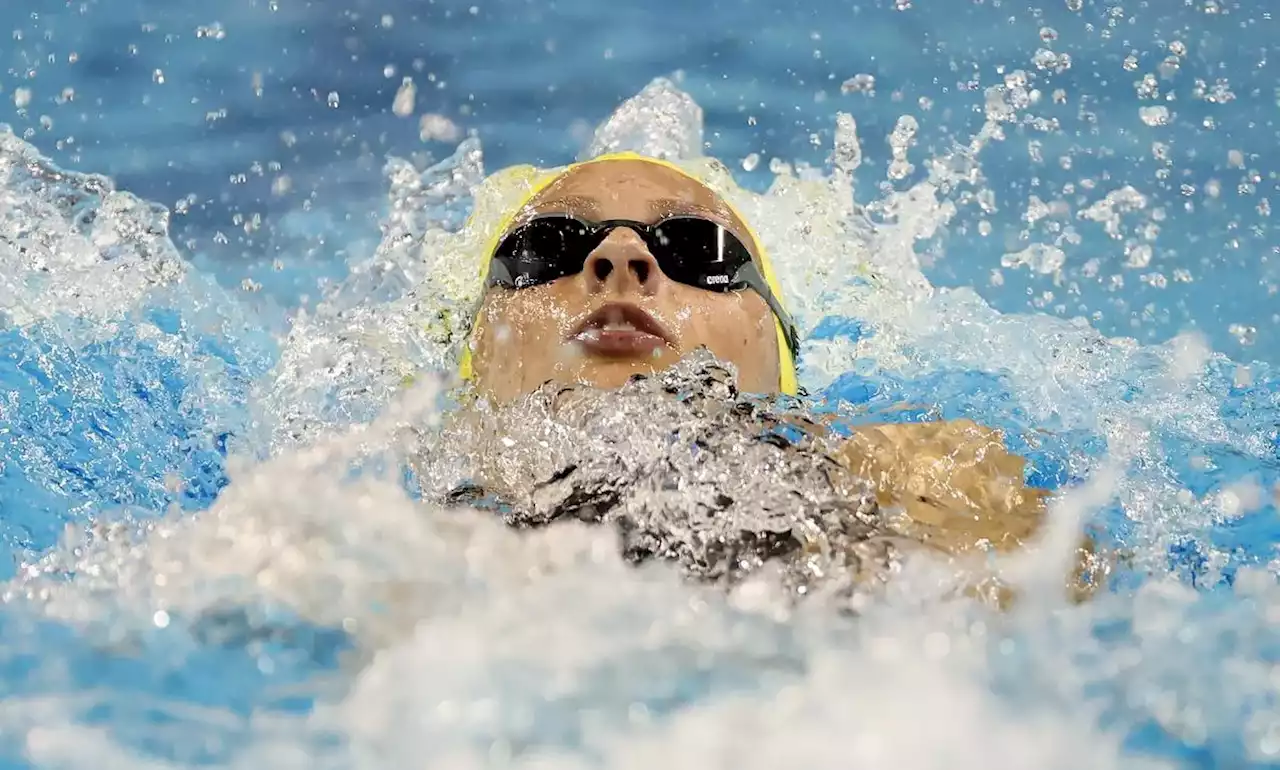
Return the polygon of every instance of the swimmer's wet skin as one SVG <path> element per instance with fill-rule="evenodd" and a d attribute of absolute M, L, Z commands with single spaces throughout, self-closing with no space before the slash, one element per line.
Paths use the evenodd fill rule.
<path fill-rule="evenodd" d="M 602 157 L 534 178 L 529 195 L 496 230 L 486 253 L 485 288 L 463 359 L 463 374 L 492 404 L 510 403 L 550 383 L 616 390 L 637 375 L 654 375 L 701 347 L 737 368 L 739 388 L 749 393 L 795 393 L 796 336 L 762 246 L 741 216 L 707 185 L 674 164 L 629 154 Z M 1046 492 L 1024 485 L 1024 460 L 1008 452 L 999 433 L 966 420 L 944 422 L 863 426 L 830 453 L 843 467 L 872 483 L 881 509 L 902 511 L 904 534 L 954 557 L 987 550 L 1007 551 L 1024 545 L 1041 530 Z"/>

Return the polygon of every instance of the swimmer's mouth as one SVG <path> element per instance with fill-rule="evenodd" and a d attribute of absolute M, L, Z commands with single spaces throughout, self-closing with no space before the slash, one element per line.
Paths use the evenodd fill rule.
<path fill-rule="evenodd" d="M 605 304 L 590 315 L 569 335 L 569 339 L 579 343 L 587 353 L 607 357 L 656 357 L 667 347 L 674 348 L 669 335 L 659 322 L 647 312 L 634 304 L 614 302 Z"/>

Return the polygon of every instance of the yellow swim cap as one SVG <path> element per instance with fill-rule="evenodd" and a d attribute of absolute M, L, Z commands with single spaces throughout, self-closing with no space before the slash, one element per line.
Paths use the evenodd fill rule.
<path fill-rule="evenodd" d="M 520 203 L 504 214 L 492 232 L 481 252 L 479 280 L 483 282 L 488 274 L 490 260 L 502 237 L 507 233 L 516 217 L 540 192 L 571 171 L 587 165 L 614 160 L 636 160 L 654 164 L 671 170 L 705 187 L 705 182 L 690 172 L 671 162 L 627 151 L 607 154 L 555 170 L 541 171 L 531 165 L 514 166 L 496 173 L 509 178 L 508 184 L 521 186 L 525 194 Z M 775 324 L 779 354 L 780 392 L 789 395 L 796 395 L 799 389 L 794 358 L 782 320 L 775 315 Z M 717 195 L 747 230 L 747 236 L 751 239 L 760 272 L 777 302 L 782 303 L 782 295 L 763 244 L 744 218 L 728 201 Z M 463 347 L 460 365 L 460 377 L 470 379 L 473 374 L 469 341 Z"/>

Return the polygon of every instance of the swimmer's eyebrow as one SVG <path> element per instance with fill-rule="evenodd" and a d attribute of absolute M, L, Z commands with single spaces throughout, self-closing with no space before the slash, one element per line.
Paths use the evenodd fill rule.
<path fill-rule="evenodd" d="M 537 207 L 539 212 L 560 211 L 567 213 L 578 213 L 586 215 L 599 214 L 599 204 L 592 198 L 581 196 L 565 196 L 551 200 L 540 202 Z"/>
<path fill-rule="evenodd" d="M 655 217 L 665 217 L 679 215 L 698 215 L 716 222 L 732 230 L 736 229 L 733 218 L 721 209 L 675 199 L 656 199 L 650 202 L 650 210 Z"/>

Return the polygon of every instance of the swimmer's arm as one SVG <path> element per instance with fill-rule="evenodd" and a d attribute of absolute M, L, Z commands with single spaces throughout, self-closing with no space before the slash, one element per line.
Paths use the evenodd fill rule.
<path fill-rule="evenodd" d="M 1000 433 L 966 419 L 924 423 L 862 425 L 836 448 L 835 458 L 860 477 L 874 483 L 881 509 L 899 512 L 899 532 L 956 558 L 969 553 L 1008 552 L 1032 543 L 1045 523 L 1047 490 L 1028 486 L 1024 481 L 1025 459 L 1009 452 Z M 1064 576 L 1069 596 L 1080 602 L 1093 594 L 1111 569 L 1114 554 L 1098 554 L 1091 539 L 1082 535 L 1072 576 Z M 1002 605 L 1012 598 L 998 583 L 978 577 L 972 589 Z"/>
<path fill-rule="evenodd" d="M 836 459 L 860 477 L 874 483 L 881 506 L 902 511 L 904 534 L 912 534 L 947 552 L 957 554 L 977 548 L 1005 551 L 1017 548 L 1033 538 L 1044 521 L 1046 490 L 1027 486 L 1024 480 L 1025 459 L 1009 452 L 1000 433 L 966 419 L 921 423 L 862 425 L 836 449 Z"/>

